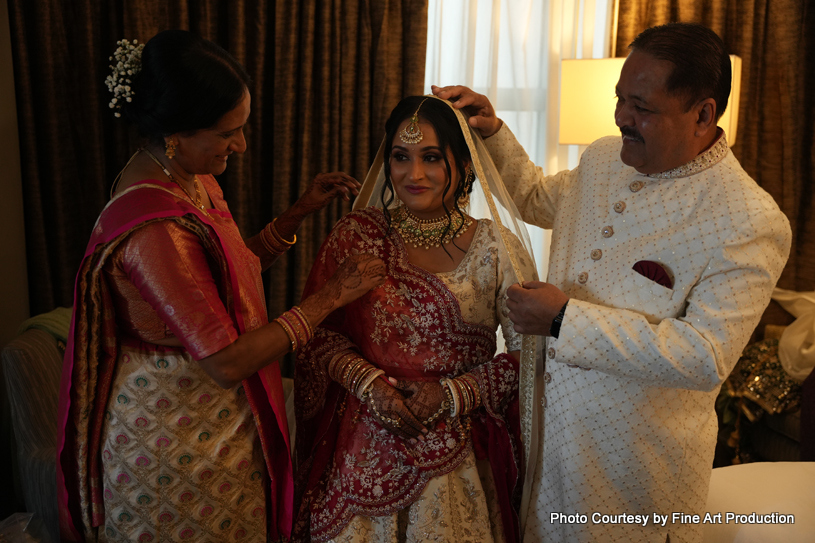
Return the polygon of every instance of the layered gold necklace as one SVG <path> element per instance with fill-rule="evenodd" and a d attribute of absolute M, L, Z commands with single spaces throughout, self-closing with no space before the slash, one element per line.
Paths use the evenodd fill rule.
<path fill-rule="evenodd" d="M 180 187 L 194 205 L 205 213 L 207 213 L 207 210 L 203 203 L 199 186 L 199 182 L 195 174 L 193 178 L 193 183 L 195 190 L 195 197 L 193 197 L 184 185 L 180 183 L 158 159 L 155 155 L 146 148 L 141 148 L 162 170 L 169 179 Z"/>
<path fill-rule="evenodd" d="M 415 248 L 423 248 L 427 249 L 441 246 L 464 234 L 473 222 L 472 218 L 459 212 L 454 211 L 449 218 L 445 216 L 435 219 L 422 220 L 416 217 L 403 205 L 394 210 L 392 217 L 394 225 L 406 243 L 410 243 Z"/>

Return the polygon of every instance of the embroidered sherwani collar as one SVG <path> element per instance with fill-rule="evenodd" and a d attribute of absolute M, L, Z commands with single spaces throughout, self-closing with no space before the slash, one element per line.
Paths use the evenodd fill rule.
<path fill-rule="evenodd" d="M 699 173 L 713 166 L 722 160 L 727 154 L 729 149 L 724 132 L 722 130 L 719 136 L 715 143 L 706 150 L 698 155 L 691 161 L 681 166 L 655 174 L 646 174 L 646 177 L 660 179 L 670 179 L 686 177 Z"/>

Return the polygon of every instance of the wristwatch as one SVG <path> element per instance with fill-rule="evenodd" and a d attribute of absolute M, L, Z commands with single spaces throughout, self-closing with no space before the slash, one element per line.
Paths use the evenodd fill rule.
<path fill-rule="evenodd" d="M 559 312 L 554 318 L 550 327 L 550 331 L 549 335 L 555 338 L 559 338 L 559 333 L 568 303 L 568 299 L 567 301 L 562 307 Z"/>

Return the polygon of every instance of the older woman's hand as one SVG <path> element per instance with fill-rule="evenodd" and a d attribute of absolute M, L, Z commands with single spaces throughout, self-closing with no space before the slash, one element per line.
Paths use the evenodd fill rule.
<path fill-rule="evenodd" d="M 300 304 L 301 309 L 306 313 L 312 323 L 321 322 L 323 318 L 333 311 L 348 304 L 384 282 L 386 277 L 386 266 L 382 260 L 372 255 L 366 254 L 354 254 L 343 261 L 333 275 L 326 282 L 322 288 L 310 296 Z"/>
<path fill-rule="evenodd" d="M 299 214 L 305 216 L 321 209 L 338 197 L 342 197 L 345 201 L 350 201 L 352 195 L 356 196 L 361 185 L 356 179 L 342 172 L 319 173 L 311 182 L 300 198 L 293 206 Z"/>
<path fill-rule="evenodd" d="M 423 425 L 405 404 L 405 399 L 401 392 L 378 377 L 373 383 L 368 394 L 368 405 L 369 411 L 380 423 L 386 429 L 395 435 L 407 440 L 414 439 L 422 439 L 427 430 Z"/>
<path fill-rule="evenodd" d="M 334 274 L 326 283 L 324 290 L 331 292 L 337 299 L 336 307 L 341 307 L 355 300 L 372 289 L 384 283 L 387 273 L 385 264 L 381 259 L 369 254 L 356 254 L 350 256 L 342 262 Z"/>

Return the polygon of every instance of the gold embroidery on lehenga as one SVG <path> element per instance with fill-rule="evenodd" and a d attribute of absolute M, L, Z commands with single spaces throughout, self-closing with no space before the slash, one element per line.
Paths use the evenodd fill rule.
<path fill-rule="evenodd" d="M 495 330 L 499 323 L 508 323 L 507 310 L 496 307 L 496 301 L 504 301 L 502 293 L 515 279 L 494 248 L 498 240 L 490 221 L 480 221 L 471 248 L 460 266 L 451 273 L 434 275 L 411 265 L 397 232 L 393 230 L 385 259 L 389 277 L 387 283 L 371 294 L 363 313 L 376 324 L 366 328 L 365 339 L 369 345 L 387 346 L 395 354 L 386 358 L 388 367 L 452 376 L 472 370 L 492 359 L 495 349 Z M 344 396 L 355 414 L 335 415 L 335 424 L 342 424 L 341 439 L 356 446 L 350 449 L 339 449 L 324 468 L 326 486 L 308 496 L 312 540 L 359 541 L 360 534 L 378 533 L 382 523 L 397 526 L 398 511 L 413 504 L 441 479 L 446 481 L 465 463 L 475 464 L 468 432 L 461 436 L 456 425 L 441 423 L 421 442 L 410 444 L 396 438 L 381 426 L 354 397 Z M 308 388 L 325 389 L 313 379 L 322 380 L 325 373 L 319 366 L 343 349 L 360 349 L 341 334 L 322 329 L 307 353 L 298 353 L 298 366 L 306 371 L 298 380 L 296 394 L 306 398 L 302 420 L 309 420 L 321 411 L 325 395 L 309 394 Z M 321 259 L 329 252 L 337 263 L 362 247 L 370 247 L 372 239 L 386 235 L 382 212 L 359 211 L 365 220 L 344 220 L 327 240 Z M 510 392 L 518 379 L 515 371 L 484 371 L 483 384 L 498 393 Z M 454 479 L 457 495 L 454 507 L 460 507 L 468 500 L 485 498 L 476 485 L 478 474 L 471 474 L 473 485 L 465 487 L 460 479 Z M 495 518 L 482 503 L 485 533 L 490 534 L 490 518 Z M 512 350 L 520 348 L 518 336 L 509 331 L 506 338 Z M 370 528 L 367 514 L 375 517 L 376 529 Z M 460 519 L 470 518 L 473 514 L 461 512 Z M 491 305 L 478 298 L 482 297 L 491 299 Z M 415 541 L 423 540 L 416 531 Z"/>

